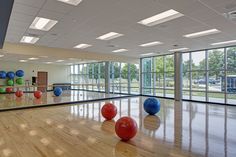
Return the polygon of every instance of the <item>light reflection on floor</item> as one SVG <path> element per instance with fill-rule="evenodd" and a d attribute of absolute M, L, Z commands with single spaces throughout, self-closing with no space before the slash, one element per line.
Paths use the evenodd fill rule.
<path fill-rule="evenodd" d="M 43 152 L 45 156 L 78 156 L 78 152 L 83 156 L 105 156 L 109 157 L 116 156 L 154 156 L 192 156 L 225 157 L 236 157 L 236 148 L 236 107 L 186 102 L 181 103 L 166 99 L 160 99 L 161 103 L 161 111 L 155 116 L 150 116 L 145 113 L 142 105 L 146 97 L 131 97 L 133 98 L 114 99 L 110 101 L 99 101 L 90 103 L 65 106 L 58 106 L 15 111 L 4 112 L 0 113 L 0 148 L 1 153 L 5 156 L 23 156 L 18 150 L 24 150 L 26 154 L 32 152 L 37 154 L 39 150 Z M 121 142 L 114 132 L 115 121 L 123 116 L 130 116 L 134 118 L 138 124 L 139 130 L 137 136 L 127 143 Z M 118 113 L 113 121 L 105 121 L 101 114 L 100 110 L 105 102 L 111 102 L 117 106 Z"/>

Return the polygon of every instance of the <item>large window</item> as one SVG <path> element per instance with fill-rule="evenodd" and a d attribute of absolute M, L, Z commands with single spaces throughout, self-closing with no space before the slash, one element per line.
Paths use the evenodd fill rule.
<path fill-rule="evenodd" d="M 221 103 L 236 104 L 236 47 L 231 47 L 227 48 L 224 48 L 207 50 L 187 53 L 183 53 L 183 94 L 183 98 L 192 100 L 212 102 Z"/>
<path fill-rule="evenodd" d="M 148 95 L 152 95 L 164 97 L 168 97 L 173 98 L 174 96 L 174 55 L 164 55 L 166 56 L 161 56 L 145 58 L 142 59 L 142 81 L 143 79 L 142 86 L 142 94 Z"/>
<path fill-rule="evenodd" d="M 90 90 L 95 91 L 104 91 L 105 78 L 105 74 L 104 72 L 105 68 L 105 64 L 104 62 L 101 62 L 97 63 L 90 63 L 74 65 L 71 65 L 71 83 L 74 84 L 76 84 L 71 88 L 74 89 Z"/>
<path fill-rule="evenodd" d="M 139 64 L 122 63 L 118 62 L 111 62 L 110 65 L 110 84 L 111 82 L 110 88 L 110 92 L 115 93 L 135 94 L 139 94 Z"/>

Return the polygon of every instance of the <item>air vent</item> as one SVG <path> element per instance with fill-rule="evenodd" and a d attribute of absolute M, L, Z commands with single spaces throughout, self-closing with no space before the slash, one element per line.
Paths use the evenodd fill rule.
<path fill-rule="evenodd" d="M 223 14 L 225 18 L 229 19 L 230 20 L 236 20 L 236 10 L 226 13 Z"/>

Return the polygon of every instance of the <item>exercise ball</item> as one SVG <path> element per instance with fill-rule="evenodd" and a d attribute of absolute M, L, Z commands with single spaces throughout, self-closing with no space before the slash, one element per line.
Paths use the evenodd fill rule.
<path fill-rule="evenodd" d="M 7 80 L 7 85 L 9 86 L 13 86 L 14 85 L 14 81 L 12 79 L 8 79 L 10 80 Z"/>
<path fill-rule="evenodd" d="M 60 96 L 62 93 L 62 88 L 58 87 L 55 87 L 54 92 L 55 97 L 56 96 Z"/>
<path fill-rule="evenodd" d="M 16 72 L 16 76 L 19 77 L 23 77 L 24 75 L 24 71 L 22 70 L 17 70 Z"/>
<path fill-rule="evenodd" d="M 22 97 L 23 95 L 23 91 L 19 90 L 18 89 L 15 93 L 16 96 L 18 97 Z"/>
<path fill-rule="evenodd" d="M 6 92 L 9 93 L 11 93 L 13 90 L 13 88 L 8 87 L 7 89 L 6 87 Z"/>
<path fill-rule="evenodd" d="M 42 92 L 38 90 L 39 91 L 35 91 L 34 93 L 34 97 L 38 99 L 40 99 L 42 95 Z"/>
<path fill-rule="evenodd" d="M 117 113 L 117 109 L 115 105 L 111 103 L 107 103 L 102 107 L 101 111 L 102 115 L 106 120 L 110 120 L 114 118 L 115 117 Z"/>
<path fill-rule="evenodd" d="M 154 98 L 147 98 L 144 102 L 144 109 L 147 113 L 151 115 L 155 115 L 156 113 L 160 111 L 160 101 L 158 99 Z"/>
<path fill-rule="evenodd" d="M 24 83 L 24 82 L 23 78 L 18 78 L 17 77 L 16 82 L 18 85 L 23 85 Z"/>
<path fill-rule="evenodd" d="M 118 137 L 119 136 L 123 141 L 127 141 L 129 140 L 135 136 L 137 132 L 137 123 L 130 117 L 123 117 L 121 118 L 116 122 L 115 127 L 115 131 Z"/>
<path fill-rule="evenodd" d="M 0 93 L 5 93 L 5 88 L 0 88 Z"/>
<path fill-rule="evenodd" d="M 10 79 L 14 79 L 15 75 L 15 73 L 11 71 L 7 73 L 6 76 Z"/>
<path fill-rule="evenodd" d="M 6 72 L 4 71 L 0 71 L 0 79 L 5 79 L 6 77 Z"/>

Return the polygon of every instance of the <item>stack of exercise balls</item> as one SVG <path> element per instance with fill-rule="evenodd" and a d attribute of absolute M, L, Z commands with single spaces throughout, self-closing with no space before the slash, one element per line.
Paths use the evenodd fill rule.
<path fill-rule="evenodd" d="M 24 78 L 23 80 L 24 72 L 23 70 L 18 70 L 16 71 L 16 75 L 18 78 L 16 80 L 16 84 L 21 85 L 25 84 L 24 83 Z"/>
<path fill-rule="evenodd" d="M 122 141 L 127 141 L 131 139 L 136 135 L 138 128 L 136 121 L 132 118 L 127 116 L 123 117 L 120 117 L 122 118 L 118 119 L 115 125 L 115 131 L 118 137 L 120 137 Z M 158 112 L 160 111 L 160 102 L 158 99 L 154 98 L 147 98 L 144 102 L 143 106 L 145 111 L 150 115 L 154 115 Z M 102 116 L 107 120 L 111 120 L 115 117 L 117 113 L 117 109 L 115 105 L 111 103 L 107 103 L 105 104 L 104 104 L 101 110 Z"/>

